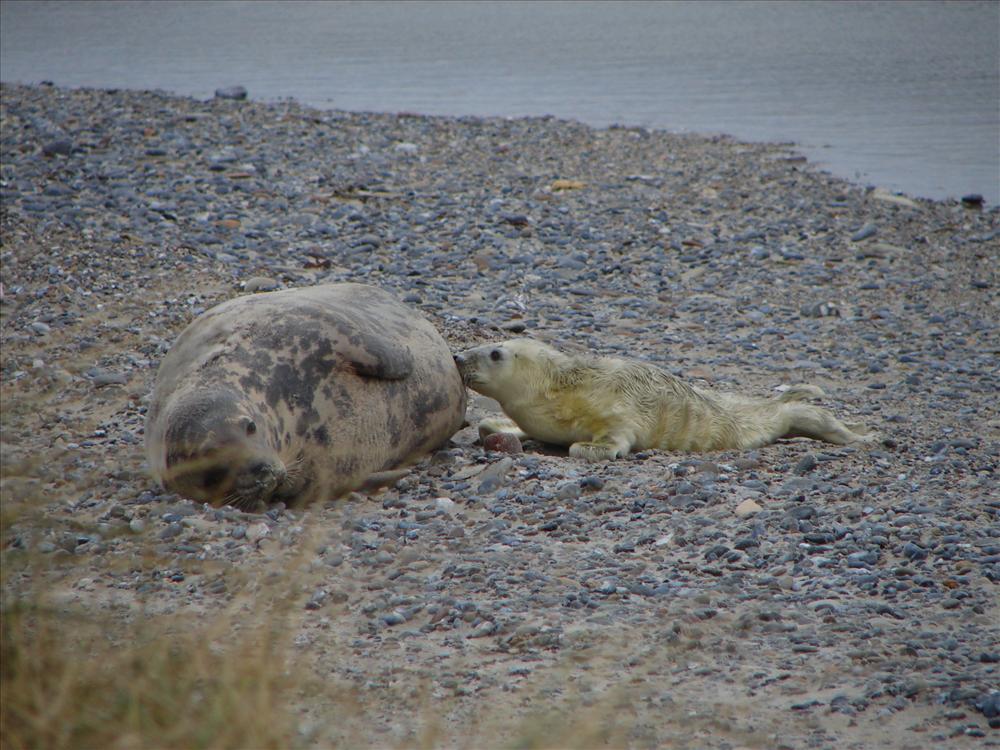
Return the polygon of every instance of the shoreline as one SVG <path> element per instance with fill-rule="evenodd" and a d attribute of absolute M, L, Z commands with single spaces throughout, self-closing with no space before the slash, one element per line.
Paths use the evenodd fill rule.
<path fill-rule="evenodd" d="M 193 636 L 237 607 L 254 623 L 274 610 L 264 582 L 276 579 L 292 604 L 283 626 L 288 650 L 323 690 L 282 693 L 302 746 L 419 744 L 412 723 L 438 728 L 438 745 L 467 746 L 483 711 L 493 718 L 499 742 L 524 738 L 536 708 L 557 710 L 635 746 L 912 746 L 928 741 L 969 748 L 998 740 L 998 643 L 1000 409 L 996 400 L 1000 211 L 881 193 L 810 168 L 787 146 L 634 128 L 596 128 L 554 118 L 470 118 L 321 111 L 290 102 L 203 100 L 154 93 L 2 85 L 2 332 L 3 460 L 5 597 L 41 589 L 63 609 L 126 624 L 173 613 Z M 607 464 L 586 464 L 530 443 L 519 456 L 483 452 L 472 427 L 385 492 L 256 516 L 207 508 L 158 492 L 144 472 L 142 422 L 156 365 L 185 323 L 215 302 L 255 290 L 349 280 L 380 284 L 429 317 L 454 350 L 521 333 L 606 354 L 642 357 L 694 382 L 761 395 L 787 383 L 815 382 L 830 394 L 826 406 L 879 429 L 885 441 L 869 449 L 792 441 L 751 452 L 691 455 L 648 452 Z M 368 710 L 363 719 L 337 726 L 328 717 L 332 689 L 347 685 Z M 475 398 L 468 414 L 472 425 L 490 406 Z"/>
<path fill-rule="evenodd" d="M 39 88 L 50 87 L 67 91 L 112 92 L 128 92 L 206 104 L 223 99 L 240 101 L 266 107 L 276 107 L 293 104 L 302 109 L 331 114 L 392 117 L 411 117 L 473 122 L 536 121 L 561 122 L 565 124 L 590 128 L 598 131 L 620 129 L 659 133 L 670 136 L 729 140 L 741 144 L 781 147 L 794 152 L 813 168 L 847 184 L 919 201 L 948 204 L 963 203 L 963 196 L 936 198 L 918 195 L 905 190 L 897 190 L 869 181 L 861 180 L 835 174 L 804 152 L 820 153 L 825 146 L 810 146 L 794 140 L 780 139 L 759 139 L 747 138 L 724 131 L 677 129 L 640 124 L 618 123 L 594 124 L 580 118 L 548 114 L 526 115 L 431 114 L 408 110 L 354 110 L 306 103 L 292 96 L 261 99 L 250 97 L 242 86 L 221 87 L 217 92 L 228 92 L 225 96 L 216 95 L 203 98 L 189 94 L 181 94 L 165 89 L 134 89 L 110 87 L 78 86 L 64 86 L 48 81 L 29 83 L 0 81 L 0 87 L 15 88 Z M 996 204 L 982 203 L 980 207 L 986 210 L 1000 210 L 1000 200 Z M 243 96 L 233 97 L 233 92 L 243 91 Z"/>

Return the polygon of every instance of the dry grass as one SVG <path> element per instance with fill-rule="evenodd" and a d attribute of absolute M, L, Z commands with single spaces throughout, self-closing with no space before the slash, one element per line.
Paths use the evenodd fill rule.
<path fill-rule="evenodd" d="M 35 591 L 18 599 L 6 593 L 2 608 L 2 664 L 0 670 L 2 738 L 4 748 L 45 748 L 73 750 L 88 748 L 280 748 L 294 745 L 294 725 L 284 696 L 289 686 L 285 662 L 285 641 L 275 624 L 238 628 L 224 616 L 207 626 L 191 627 L 190 621 L 137 619 L 125 623 L 105 613 L 58 607 Z"/>
<path fill-rule="evenodd" d="M 283 621 L 292 606 L 288 596 L 271 598 L 273 605 L 253 624 L 232 608 L 201 620 L 196 612 L 150 617 L 136 598 L 129 606 L 109 607 L 93 601 L 85 605 L 68 602 L 67 586 L 91 560 L 71 555 L 45 555 L 10 546 L 3 550 L 0 609 L 0 747 L 13 750 L 44 748 L 54 750 L 118 749 L 285 748 L 296 746 L 295 722 L 289 708 L 291 684 L 287 662 L 288 646 Z M 75 518 L 46 518 L 44 483 L 28 481 L 39 471 L 33 459 L 18 462 L 5 462 L 0 480 L 3 501 L 0 516 L 3 544 L 10 545 L 13 526 L 29 537 L 54 529 L 65 531 L 80 526 Z M 139 551 L 129 559 L 104 560 L 110 568 L 129 565 L 152 566 L 153 551 Z"/>
<path fill-rule="evenodd" d="M 168 616 L 150 616 L 139 600 L 114 606 L 94 595 L 80 605 L 67 583 L 94 572 L 78 555 L 41 555 L 10 549 L 3 553 L 3 598 L 0 610 L 0 744 L 4 748 L 147 750 L 298 747 L 549 750 L 562 748 L 691 747 L 707 736 L 723 736 L 746 748 L 769 746 L 758 733 L 715 722 L 732 706 L 691 714 L 691 705 L 678 693 L 678 705 L 648 702 L 662 692 L 662 675 L 670 672 L 684 653 L 686 644 L 650 644 L 637 666 L 624 667 L 622 659 L 630 650 L 618 637 L 591 634 L 571 644 L 559 662 L 541 671 L 506 701 L 496 694 L 479 705 L 453 696 L 433 696 L 433 674 L 416 669 L 382 691 L 367 693 L 329 676 L 329 661 L 325 672 L 313 651 L 300 652 L 291 644 L 309 572 L 300 564 L 285 565 L 281 576 L 258 575 L 244 585 L 227 577 L 243 593 L 208 617 L 193 603 Z M 378 721 L 391 715 L 396 729 L 377 731 Z M 304 705 L 312 706 L 311 718 L 305 719 Z M 400 714 L 392 706 L 410 706 Z"/>

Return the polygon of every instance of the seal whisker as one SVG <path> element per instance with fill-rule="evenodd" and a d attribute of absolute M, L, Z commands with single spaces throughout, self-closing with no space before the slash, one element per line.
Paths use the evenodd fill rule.
<path fill-rule="evenodd" d="M 227 504 L 238 510 L 245 512 L 253 512 L 254 508 L 257 504 L 254 498 L 249 495 L 238 493 L 235 492 Z"/>
<path fill-rule="evenodd" d="M 236 492 L 232 492 L 223 497 L 219 502 L 219 506 L 228 506 L 237 507 L 241 496 Z"/>
<path fill-rule="evenodd" d="M 293 482 L 301 477 L 300 476 L 305 467 L 305 461 L 303 456 L 299 455 L 297 458 L 285 465 L 285 481 L 289 481 Z"/>

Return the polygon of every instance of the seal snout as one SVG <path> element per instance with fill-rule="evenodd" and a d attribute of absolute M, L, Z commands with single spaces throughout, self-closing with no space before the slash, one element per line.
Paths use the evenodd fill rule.
<path fill-rule="evenodd" d="M 273 473 L 273 469 L 268 463 L 261 461 L 250 466 L 248 470 L 250 474 L 259 479 L 266 477 L 269 473 Z"/>
<path fill-rule="evenodd" d="M 469 385 L 473 375 L 472 358 L 468 352 L 461 352 L 452 356 L 460 374 L 463 384 Z"/>
<path fill-rule="evenodd" d="M 237 493 L 254 495 L 265 501 L 285 480 L 286 474 L 285 466 L 278 461 L 258 460 L 248 464 L 238 477 L 237 482 Z"/>

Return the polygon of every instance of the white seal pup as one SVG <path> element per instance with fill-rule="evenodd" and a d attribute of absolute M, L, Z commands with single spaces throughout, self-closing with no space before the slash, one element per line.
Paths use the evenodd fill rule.
<path fill-rule="evenodd" d="M 793 386 L 776 398 L 755 398 L 692 386 L 652 364 L 621 358 L 567 355 L 531 339 L 513 339 L 501 343 L 480 346 L 461 352 L 454 358 L 465 383 L 472 389 L 499 402 L 509 419 L 485 419 L 479 424 L 481 437 L 494 432 L 511 432 L 550 443 L 569 446 L 569 455 L 594 460 L 621 458 L 633 450 L 654 449 L 698 452 L 759 447 L 783 438 L 805 437 L 842 445 L 872 439 L 865 427 L 843 423 L 826 410 L 800 401 L 824 395 L 820 388 L 810 385 Z"/>

